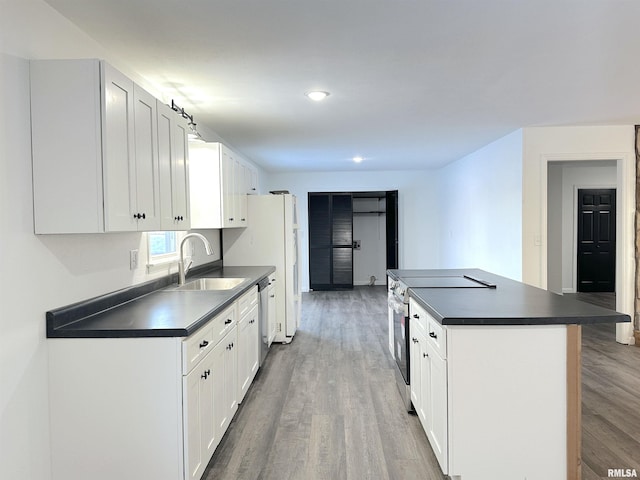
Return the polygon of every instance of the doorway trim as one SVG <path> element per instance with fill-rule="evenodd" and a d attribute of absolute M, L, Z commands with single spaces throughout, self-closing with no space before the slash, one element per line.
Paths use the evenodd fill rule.
<path fill-rule="evenodd" d="M 616 236 L 618 240 L 616 247 L 616 310 L 634 317 L 635 265 L 635 255 L 634 242 L 635 236 L 634 223 L 635 201 L 635 157 L 630 154 L 618 152 L 608 153 L 573 153 L 541 154 L 540 173 L 541 223 L 540 228 L 541 238 L 548 239 L 548 170 L 550 162 L 591 161 L 609 161 L 614 160 L 616 164 L 617 180 L 616 189 L 618 193 L 616 219 Z M 633 322 L 616 324 L 616 341 L 623 344 L 629 344 L 634 342 Z M 545 240 L 541 245 L 541 286 L 546 289 L 548 276 L 547 265 L 548 246 Z"/>

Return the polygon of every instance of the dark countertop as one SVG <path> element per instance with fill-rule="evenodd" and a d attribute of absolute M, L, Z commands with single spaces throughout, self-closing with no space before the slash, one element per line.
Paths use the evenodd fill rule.
<path fill-rule="evenodd" d="M 225 267 L 201 273 L 196 276 L 187 278 L 187 282 L 200 277 L 236 277 L 248 278 L 245 282 L 230 290 L 204 291 L 186 291 L 174 290 L 178 285 L 165 282 L 150 282 L 150 292 L 134 287 L 47 312 L 47 338 L 110 338 L 133 337 L 182 337 L 190 335 L 209 321 L 259 281 L 275 271 L 274 266 L 258 266 L 256 267 Z M 136 293 L 130 292 L 137 288 Z"/>
<path fill-rule="evenodd" d="M 563 324 L 615 323 L 631 321 L 628 315 L 617 312 L 553 293 L 478 269 L 452 269 L 450 270 L 387 270 L 388 275 L 395 280 L 400 280 L 407 284 L 409 297 L 413 298 L 443 325 L 540 325 Z M 466 274 L 496 284 L 496 288 L 416 288 L 411 286 L 411 279 L 418 278 L 444 276 L 461 276 Z"/>

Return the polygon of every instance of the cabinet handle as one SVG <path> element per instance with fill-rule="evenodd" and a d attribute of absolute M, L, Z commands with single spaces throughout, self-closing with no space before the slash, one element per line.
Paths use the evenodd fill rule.
<path fill-rule="evenodd" d="M 245 218 L 241 218 L 241 222 L 242 220 L 243 222 L 247 220 Z"/>
<path fill-rule="evenodd" d="M 202 373 L 201 378 L 205 379 L 206 380 L 210 374 L 210 369 L 207 370 Z"/>
<path fill-rule="evenodd" d="M 427 353 L 423 353 L 423 358 L 429 357 L 428 356 L 428 354 Z"/>
<path fill-rule="evenodd" d="M 275 298 L 275 294 L 273 294 L 269 296 L 272 298 Z"/>
<path fill-rule="evenodd" d="M 142 215 L 142 219 L 145 219 L 146 218 L 146 214 L 144 212 Z"/>
<path fill-rule="evenodd" d="M 229 221 L 234 221 L 234 220 L 233 216 L 232 218 L 229 218 Z"/>
<path fill-rule="evenodd" d="M 206 348 L 204 347 L 208 346 L 209 342 L 205 340 L 204 340 L 200 343 L 199 347 L 202 348 Z"/>
<path fill-rule="evenodd" d="M 256 188 L 253 188 L 250 190 L 255 191 L 256 191 Z"/>
<path fill-rule="evenodd" d="M 233 348 L 234 347 L 234 343 L 232 342 L 231 344 L 231 348 Z"/>
<path fill-rule="evenodd" d="M 434 332 L 430 332 L 429 335 L 432 338 L 437 339 L 437 334 Z"/>
<path fill-rule="evenodd" d="M 226 319 L 224 323 L 225 323 L 225 325 L 232 323 L 232 319 Z"/>
<path fill-rule="evenodd" d="M 418 319 L 420 318 L 418 314 L 413 314 L 413 318 Z"/>

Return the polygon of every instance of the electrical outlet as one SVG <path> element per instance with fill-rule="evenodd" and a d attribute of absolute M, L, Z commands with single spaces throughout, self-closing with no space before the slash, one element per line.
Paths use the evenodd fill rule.
<path fill-rule="evenodd" d="M 138 266 L 138 251 L 139 250 L 135 249 L 130 251 L 130 270 L 135 270 Z"/>

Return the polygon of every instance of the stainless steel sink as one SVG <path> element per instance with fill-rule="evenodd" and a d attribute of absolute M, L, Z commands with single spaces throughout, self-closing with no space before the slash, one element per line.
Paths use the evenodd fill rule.
<path fill-rule="evenodd" d="M 246 278 L 198 278 L 175 289 L 178 290 L 231 290 L 247 280 Z"/>

